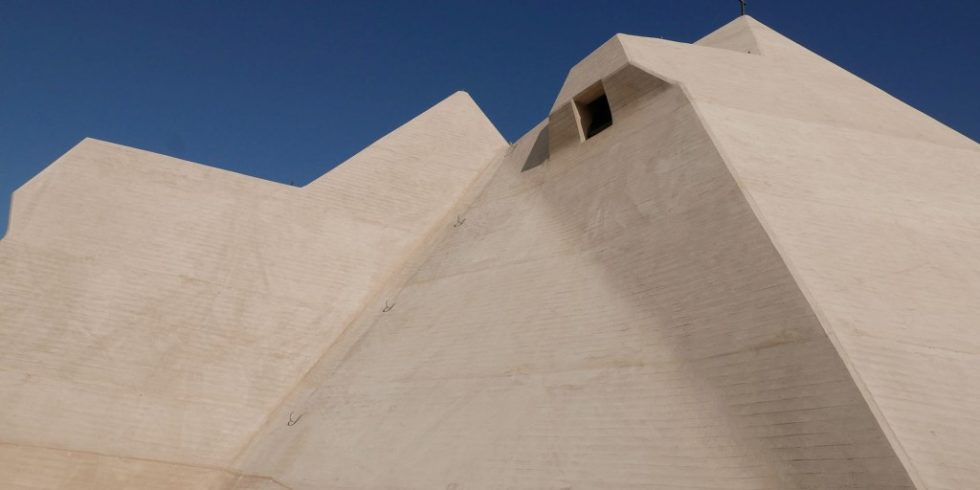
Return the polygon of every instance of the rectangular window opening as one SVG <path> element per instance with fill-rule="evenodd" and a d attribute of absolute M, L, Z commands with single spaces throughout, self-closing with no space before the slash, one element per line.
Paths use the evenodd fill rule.
<path fill-rule="evenodd" d="M 611 111 L 607 97 L 600 82 L 585 91 L 577 97 L 575 102 L 578 112 L 580 128 L 585 139 L 589 139 L 612 125 L 613 124 Z"/>

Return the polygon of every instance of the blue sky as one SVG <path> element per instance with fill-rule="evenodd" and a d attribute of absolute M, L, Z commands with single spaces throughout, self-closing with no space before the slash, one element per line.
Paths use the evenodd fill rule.
<path fill-rule="evenodd" d="M 739 12 L 737 0 L 548 1 L 356 2 L 148 1 L 144 0 L 73 2 L 0 0 L 0 236 L 6 230 L 10 193 L 87 135 L 280 182 L 305 184 L 456 90 L 467 90 L 510 141 L 544 118 L 570 66 L 617 32 L 692 42 L 732 19 Z M 749 13 L 762 22 L 973 139 L 980 140 L 980 0 L 913 1 L 855 0 L 798 1 L 749 0 Z"/>

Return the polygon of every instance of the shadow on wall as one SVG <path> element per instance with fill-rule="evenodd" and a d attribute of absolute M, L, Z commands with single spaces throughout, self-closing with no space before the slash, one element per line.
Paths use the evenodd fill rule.
<path fill-rule="evenodd" d="M 9 223 L 12 218 L 12 188 L 10 192 L 8 192 L 4 189 L 0 187 L 0 241 L 6 238 L 7 233 L 9 229 Z"/>
<path fill-rule="evenodd" d="M 532 147 L 521 170 L 523 172 L 530 170 L 544 163 L 549 157 L 549 130 L 547 124 L 538 134 Z"/>
<path fill-rule="evenodd" d="M 583 240 L 584 255 L 604 273 L 597 280 L 617 291 L 615 296 L 629 301 L 634 327 L 641 344 L 640 366 L 656 373 L 656 362 L 646 367 L 647 357 L 667 348 L 710 402 L 720 434 L 736 438 L 748 462 L 766 462 L 745 471 L 758 481 L 778 481 L 783 488 L 801 488 L 890 485 L 899 488 L 913 488 L 831 344 L 727 169 L 685 95 L 677 88 L 660 93 L 614 125 L 617 137 L 593 143 L 611 145 L 607 148 L 565 153 L 554 163 L 569 167 L 540 192 L 547 214 Z M 705 436 L 704 432 L 676 430 L 675 436 L 689 443 Z M 620 324 L 596 330 L 596 345 L 603 345 L 601 335 L 616 336 Z M 604 182 L 604 186 L 577 185 L 573 182 Z M 541 163 L 530 156 L 524 170 Z"/>

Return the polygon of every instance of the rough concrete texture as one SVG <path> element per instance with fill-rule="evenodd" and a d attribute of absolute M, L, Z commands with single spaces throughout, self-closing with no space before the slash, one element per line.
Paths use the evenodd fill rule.
<path fill-rule="evenodd" d="M 301 489 L 358 488 L 889 488 L 980 489 L 980 219 L 980 146 L 745 16 L 691 45 L 618 34 L 571 70 L 548 118 L 509 148 L 467 95 L 454 95 L 304 188 L 281 185 L 87 139 L 15 193 L 10 231 L 0 243 L 0 483 L 16 489 L 87 488 Z M 583 99 L 598 88 L 608 97 L 614 125 L 585 140 Z"/>

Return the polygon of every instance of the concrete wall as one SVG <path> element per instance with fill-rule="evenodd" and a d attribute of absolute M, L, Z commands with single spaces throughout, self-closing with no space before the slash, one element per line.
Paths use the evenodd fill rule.
<path fill-rule="evenodd" d="M 371 488 L 911 488 L 911 483 L 832 345 L 729 172 L 683 91 L 631 70 L 605 77 L 606 92 L 617 110 L 613 127 L 522 172 L 544 124 L 522 138 L 466 214 L 464 225 L 450 231 L 397 294 L 397 308 L 366 321 L 359 336 L 313 370 L 245 452 L 236 467 L 245 472 L 272 476 L 292 489 Z M 289 415 L 304 417 L 290 427 Z"/>
<path fill-rule="evenodd" d="M 980 320 L 980 147 L 976 143 L 790 41 L 750 18 L 738 22 L 758 40 L 763 54 L 757 62 L 717 63 L 711 77 L 684 61 L 696 56 L 673 56 L 637 38 L 636 60 L 645 55 L 643 66 L 684 78 L 701 114 L 742 187 L 849 368 L 912 477 L 921 488 L 942 489 L 980 488 L 980 340 L 976 328 Z"/>
<path fill-rule="evenodd" d="M 302 190 L 94 140 L 85 140 L 14 194 L 11 229 L 0 245 L 0 440 L 8 457 L 19 449 L 32 454 L 41 449 L 51 473 L 76 475 L 96 466 L 102 473 L 137 474 L 150 485 L 174 486 L 175 465 L 226 468 L 272 411 L 392 275 L 396 274 L 437 225 L 449 220 L 454 204 L 507 145 L 467 95 L 459 92 Z M 37 469 L 29 465 L 1 464 L 0 481 L 31 481 Z M 62 488 L 45 480 L 26 488 Z M 188 482 L 202 472 L 195 468 L 188 473 Z M 92 453 L 99 462 L 77 456 Z"/>

